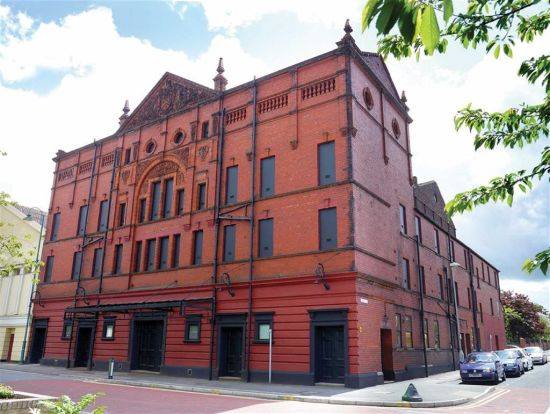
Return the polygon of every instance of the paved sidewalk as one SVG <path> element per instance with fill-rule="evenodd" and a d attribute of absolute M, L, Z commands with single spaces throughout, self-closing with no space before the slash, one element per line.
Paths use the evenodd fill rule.
<path fill-rule="evenodd" d="M 425 378 L 387 384 L 355 390 L 336 386 L 307 386 L 259 383 L 247 383 L 239 381 L 210 381 L 198 379 L 167 376 L 151 373 L 134 372 L 128 373 L 115 373 L 114 380 L 108 380 L 106 372 L 59 368 L 36 365 L 23 365 L 8 363 L 0 363 L 0 384 L 2 380 L 2 370 L 25 372 L 92 382 L 118 384 L 214 394 L 268 399 L 352 405 L 399 407 L 443 407 L 463 404 L 482 397 L 492 391 L 495 387 L 482 385 L 466 385 L 460 383 L 458 371 L 444 373 Z M 401 398 L 409 383 L 414 383 L 424 402 L 414 403 L 402 402 Z"/>

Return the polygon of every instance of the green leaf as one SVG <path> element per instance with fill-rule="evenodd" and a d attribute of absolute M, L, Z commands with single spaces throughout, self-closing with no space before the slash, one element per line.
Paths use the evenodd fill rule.
<path fill-rule="evenodd" d="M 451 0 L 443 0 L 443 13 L 444 21 L 447 23 L 451 16 L 452 18 L 453 10 L 453 1 Z"/>
<path fill-rule="evenodd" d="M 504 52 L 508 57 L 512 58 L 513 55 L 512 50 L 512 49 L 509 44 L 504 44 L 503 48 Z"/>
<path fill-rule="evenodd" d="M 496 45 L 496 46 L 494 50 L 494 54 L 493 52 L 495 59 L 498 59 L 500 52 L 500 44 Z"/>
<path fill-rule="evenodd" d="M 376 24 L 377 29 L 379 34 L 387 34 L 391 28 L 389 25 L 393 12 L 393 11 L 396 6 L 396 2 L 393 0 L 385 0 L 377 19 Z"/>
<path fill-rule="evenodd" d="M 375 11 L 381 0 L 368 0 L 362 11 L 362 31 L 364 32 L 368 26 L 371 21 Z"/>
<path fill-rule="evenodd" d="M 430 55 L 432 54 L 436 47 L 439 41 L 440 35 L 440 31 L 435 12 L 433 6 L 425 6 L 422 12 L 422 16 L 420 26 L 420 35 L 425 48 Z"/>

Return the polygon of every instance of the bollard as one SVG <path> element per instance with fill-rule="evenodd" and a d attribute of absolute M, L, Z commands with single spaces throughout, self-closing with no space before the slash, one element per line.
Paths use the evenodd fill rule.
<path fill-rule="evenodd" d="M 115 362 L 114 358 L 112 358 L 109 360 L 108 371 L 108 379 L 113 379 L 114 369 L 115 366 Z"/>

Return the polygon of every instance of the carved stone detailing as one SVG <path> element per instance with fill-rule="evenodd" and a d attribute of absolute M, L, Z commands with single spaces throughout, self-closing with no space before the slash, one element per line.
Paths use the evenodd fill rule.
<path fill-rule="evenodd" d="M 136 177 L 136 181 L 138 181 L 141 177 L 143 173 L 149 166 L 152 162 L 152 160 L 147 160 L 149 161 L 144 161 L 140 162 L 137 166 Z"/>
<path fill-rule="evenodd" d="M 288 93 L 285 93 L 265 99 L 257 103 L 257 109 L 259 114 L 260 114 L 281 108 L 288 106 Z"/>
<path fill-rule="evenodd" d="M 190 153 L 189 147 L 184 147 L 186 148 L 183 148 L 174 152 L 175 156 L 181 160 L 185 167 L 188 167 L 189 161 L 189 151 Z"/>
<path fill-rule="evenodd" d="M 103 167 L 111 165 L 114 161 L 115 154 L 114 151 L 112 152 L 107 154 L 102 157 L 101 163 L 101 167 Z"/>
<path fill-rule="evenodd" d="M 305 86 L 301 88 L 301 94 L 302 100 L 306 100 L 315 97 L 334 91 L 336 88 L 336 83 L 335 76 L 331 78 L 327 79 Z"/>
<path fill-rule="evenodd" d="M 216 95 L 215 91 L 189 81 L 183 78 L 167 73 L 159 83 L 144 100 L 124 125 L 123 130 L 133 129 L 146 123 L 165 117 L 171 113 L 180 110 L 193 103 Z"/>
<path fill-rule="evenodd" d="M 345 137 L 346 136 L 349 134 L 353 137 L 355 137 L 358 129 L 352 126 L 350 127 L 343 127 L 340 129 L 341 135 Z"/>
<path fill-rule="evenodd" d="M 298 140 L 296 139 L 290 141 L 290 145 L 292 150 L 296 150 L 298 146 Z"/>
<path fill-rule="evenodd" d="M 122 171 L 121 175 L 121 179 L 124 184 L 127 184 L 130 176 L 130 170 L 128 169 L 123 171 Z"/>
<path fill-rule="evenodd" d="M 176 176 L 176 185 L 178 185 L 178 186 L 184 183 L 185 179 L 184 173 L 178 172 Z"/>
<path fill-rule="evenodd" d="M 87 161 L 79 165 L 78 174 L 84 174 L 89 172 L 92 170 L 93 162 L 92 160 L 88 161 Z"/>
<path fill-rule="evenodd" d="M 242 107 L 229 111 L 226 115 L 226 125 L 229 125 L 236 122 L 246 119 L 247 111 L 246 107 Z"/>
<path fill-rule="evenodd" d="M 204 161 L 209 151 L 209 150 L 208 146 L 203 146 L 199 148 L 198 152 L 201 160 Z"/>
<path fill-rule="evenodd" d="M 74 174 L 74 168 L 72 167 L 68 167 L 70 168 L 67 168 L 58 172 L 57 182 L 58 181 L 59 182 L 67 180 L 72 178 Z"/>
<path fill-rule="evenodd" d="M 147 178 L 156 178 L 172 173 L 176 172 L 179 170 L 178 166 L 175 162 L 171 161 L 162 161 L 154 167 L 150 171 L 147 176 Z"/>

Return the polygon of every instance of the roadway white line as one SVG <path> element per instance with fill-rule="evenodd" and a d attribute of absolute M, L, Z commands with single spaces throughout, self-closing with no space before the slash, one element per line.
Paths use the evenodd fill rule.
<path fill-rule="evenodd" d="M 479 401 L 474 402 L 473 404 L 468 406 L 467 408 L 477 408 L 487 404 L 500 397 L 507 393 L 511 391 L 508 389 L 505 390 L 502 390 L 498 391 L 498 390 L 494 393 L 493 393 L 489 396 Z"/>

